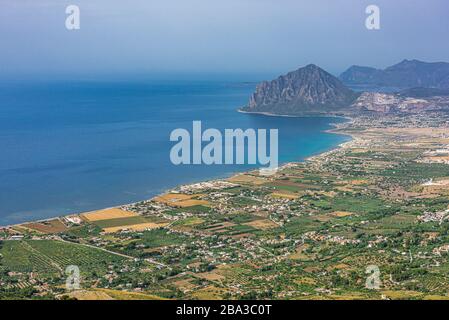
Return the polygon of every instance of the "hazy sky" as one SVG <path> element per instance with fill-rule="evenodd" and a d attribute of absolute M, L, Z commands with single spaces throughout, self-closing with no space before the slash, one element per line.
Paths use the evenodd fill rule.
<path fill-rule="evenodd" d="M 414 58 L 429 61 L 449 61 L 449 1 L 443 0 L 201 0 L 0 0 L 0 76 L 28 74 L 70 74 L 133 73 L 152 74 L 184 72 L 211 73 L 245 73 L 278 74 L 294 69 L 309 63 L 315 63 L 333 73 L 339 73 L 353 64 L 383 67 L 396 63 L 406 58 Z M 377 4 L 381 10 L 381 29 L 374 31 L 365 29 L 365 8 L 370 4 Z M 65 28 L 65 8 L 71 4 L 78 5 L 81 11 L 81 30 L 69 31 Z"/>

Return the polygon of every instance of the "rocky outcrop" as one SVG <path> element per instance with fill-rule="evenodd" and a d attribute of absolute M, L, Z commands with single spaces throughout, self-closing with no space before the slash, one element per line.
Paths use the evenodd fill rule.
<path fill-rule="evenodd" d="M 251 97 L 248 105 L 242 109 L 249 112 L 264 112 L 268 113 L 290 115 L 323 114 L 336 113 L 347 108 L 354 102 L 358 95 L 341 83 L 337 78 L 315 65 L 311 64 L 282 76 L 274 80 L 263 82 L 257 86 L 256 90 Z"/>

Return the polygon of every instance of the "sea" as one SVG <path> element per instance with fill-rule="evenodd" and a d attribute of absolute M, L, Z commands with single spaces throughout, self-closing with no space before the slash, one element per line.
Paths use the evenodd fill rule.
<path fill-rule="evenodd" d="M 20 81 L 0 81 L 0 226 L 94 210 L 148 199 L 178 185 L 225 177 L 251 169 L 249 165 L 174 165 L 170 160 L 170 150 L 175 143 L 169 139 L 172 130 L 182 128 L 192 131 L 192 121 L 201 120 L 203 128 L 230 129 L 279 129 L 279 162 L 303 161 L 307 157 L 329 150 L 350 139 L 350 137 L 324 132 L 345 119 L 330 117 L 278 117 L 237 112 L 238 108 L 246 104 L 256 85 L 255 81 L 233 80 L 214 80 L 158 80 L 150 79 L 52 80 L 32 79 Z"/>

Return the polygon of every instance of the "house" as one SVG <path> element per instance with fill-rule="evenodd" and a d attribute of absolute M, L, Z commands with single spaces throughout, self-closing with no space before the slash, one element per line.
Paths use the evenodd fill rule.
<path fill-rule="evenodd" d="M 23 240 L 24 236 L 22 235 L 14 235 L 10 236 L 9 240 Z"/>

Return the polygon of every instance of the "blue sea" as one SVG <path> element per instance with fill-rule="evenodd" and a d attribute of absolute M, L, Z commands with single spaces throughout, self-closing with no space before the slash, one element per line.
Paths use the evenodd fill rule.
<path fill-rule="evenodd" d="M 228 176 L 236 172 L 248 170 L 248 166 L 236 165 L 197 165 L 175 166 L 170 162 L 169 153 L 174 143 L 169 141 L 170 132 L 177 128 L 192 129 L 192 120 L 201 120 L 204 128 L 230 129 L 241 128 L 279 129 L 279 148 L 280 162 L 300 161 L 309 156 L 328 150 L 350 138 L 323 132 L 344 119 L 336 118 L 312 117 L 305 118 L 277 117 L 240 113 L 235 110 L 246 104 L 256 85 L 252 82 L 226 80 L 200 81 L 142 80 L 134 80 L 30 81 L 0 82 L 0 225 L 5 225 L 98 209 L 147 199 L 177 185 Z"/>

